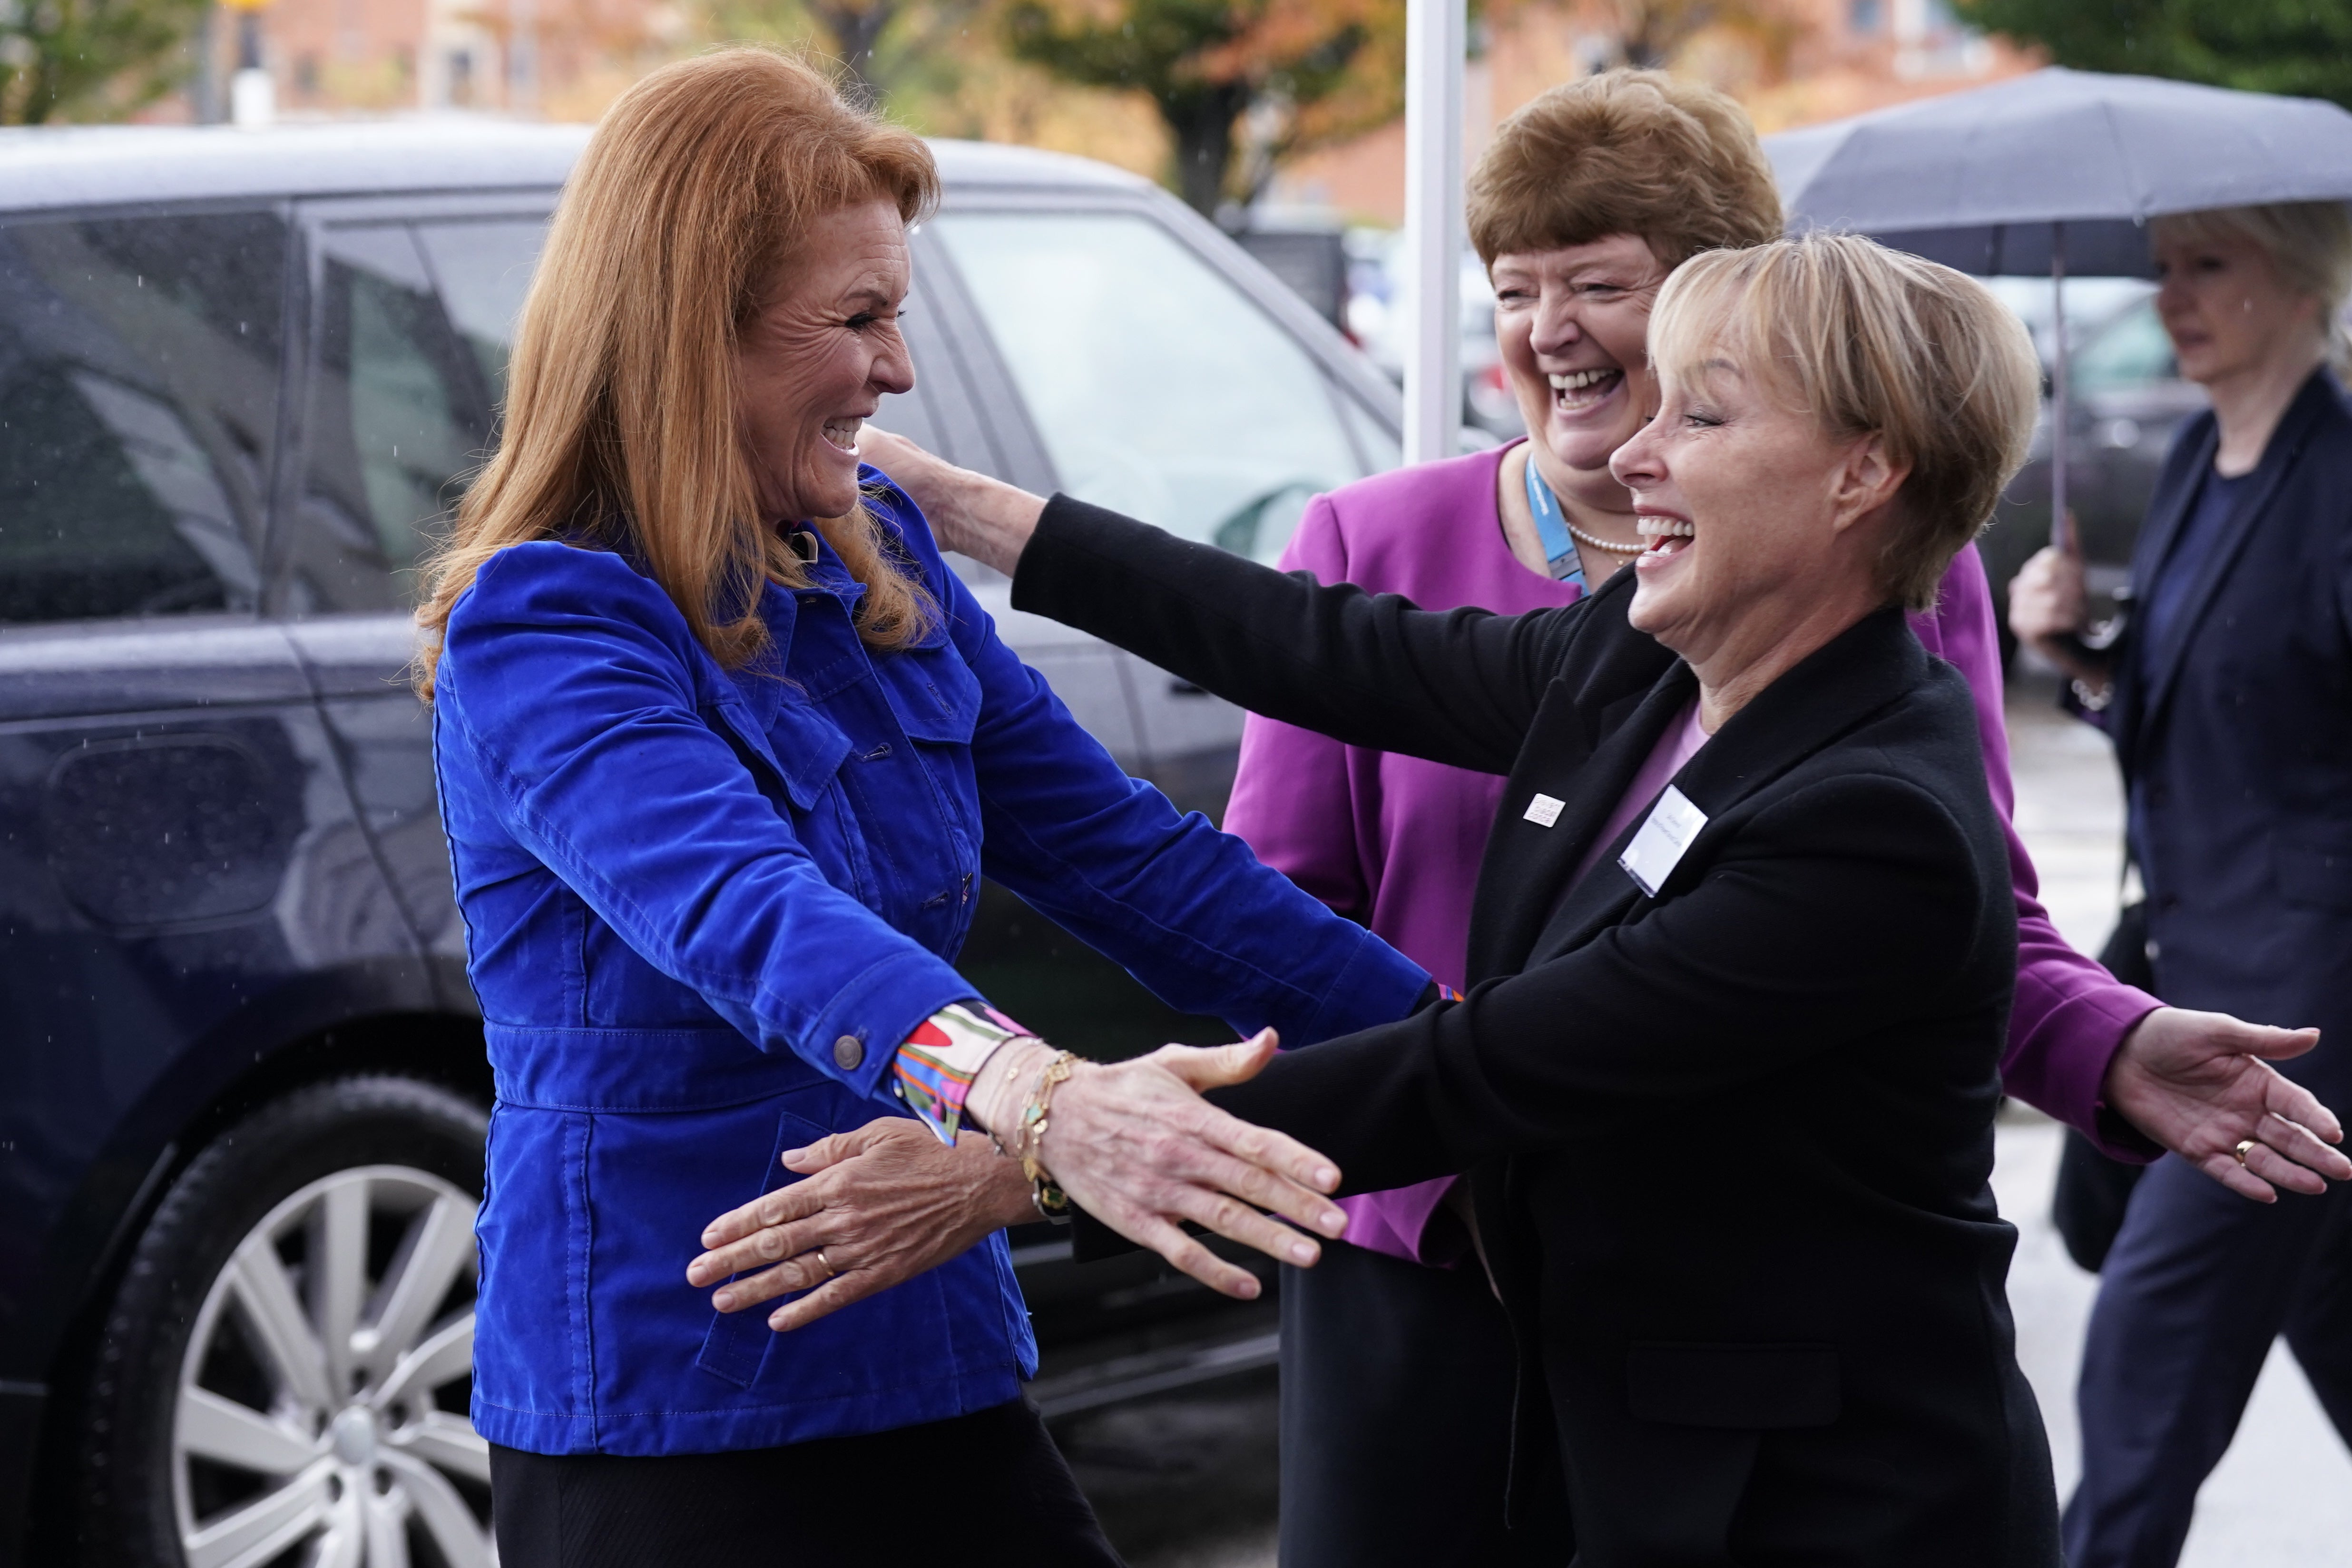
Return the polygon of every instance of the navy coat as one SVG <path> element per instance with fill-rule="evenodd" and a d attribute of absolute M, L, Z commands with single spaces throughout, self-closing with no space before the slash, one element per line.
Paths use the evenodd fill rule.
<path fill-rule="evenodd" d="M 2104 714 L 2130 794 L 2129 834 L 2145 881 L 2157 993 L 2177 1006 L 2217 1010 L 2278 1026 L 2322 1027 L 2323 1047 L 2281 1068 L 2336 1103 L 2352 1092 L 2352 417 L 2336 380 L 2325 368 L 2313 374 L 2284 416 L 2185 607 L 2170 648 L 2145 647 L 2131 626 L 2117 642 L 2114 695 Z M 2133 564 L 2133 581 L 2145 599 L 2215 457 L 2218 426 L 2209 412 L 2186 425 L 2160 478 Z"/>
<path fill-rule="evenodd" d="M 546 541 L 495 555 L 453 609 L 439 671 L 434 725 L 441 800 L 497 1089 L 480 1238 L 472 1420 L 491 1442 L 541 1453 L 668 1454 L 760 1447 L 940 1419 L 1014 1398 L 1035 1352 L 1003 1237 L 788 1336 L 770 1332 L 759 1310 L 722 1317 L 684 1277 L 706 1222 L 785 1181 L 780 1152 L 906 1109 L 891 1097 L 893 1049 L 921 1019 L 974 990 L 952 967 L 983 874 L 1124 964 L 1171 1005 L 1305 1042 L 1406 1015 L 1428 984 L 1423 971 L 1255 861 L 1244 845 L 1126 775 L 1018 658 L 941 559 L 915 506 L 869 468 L 868 500 L 943 609 L 942 625 L 919 647 L 873 655 L 851 625 L 860 587 L 824 549 L 804 590 L 764 589 L 772 652 L 748 669 L 722 671 L 660 588 L 618 553 Z"/>

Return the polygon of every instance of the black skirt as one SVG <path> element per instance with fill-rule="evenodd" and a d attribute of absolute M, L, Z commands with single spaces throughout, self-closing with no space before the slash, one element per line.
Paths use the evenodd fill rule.
<path fill-rule="evenodd" d="M 667 1457 L 546 1456 L 491 1446 L 494 1525 L 502 1568 L 877 1568 L 1002 1563 L 1015 1568 L 1119 1568 L 1120 1563 L 1034 1408 L 1019 1400 L 961 1416 L 878 1433 L 750 1450 Z"/>

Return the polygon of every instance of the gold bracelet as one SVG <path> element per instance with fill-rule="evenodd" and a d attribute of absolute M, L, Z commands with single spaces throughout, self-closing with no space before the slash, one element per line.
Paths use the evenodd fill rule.
<path fill-rule="evenodd" d="M 1066 1213 L 1070 1205 L 1066 1195 L 1050 1180 L 1042 1162 L 1042 1142 L 1049 1126 L 1050 1103 L 1055 1088 L 1071 1076 L 1079 1060 L 1073 1052 L 1060 1051 L 1044 1070 L 1021 1118 L 1015 1142 L 1022 1146 L 1023 1171 L 1033 1187 L 1033 1201 L 1042 1215 L 1052 1216 Z"/>
<path fill-rule="evenodd" d="M 1019 1159 L 1018 1143 L 1021 1127 L 1017 1119 L 1008 1131 L 988 1126 L 982 1129 L 999 1154 L 1005 1157 Z M 1024 1044 L 1046 1045 L 1045 1041 L 1034 1036 L 1020 1036 L 1005 1043 L 1005 1048 Z M 977 1090 L 979 1082 L 976 1077 L 972 1089 Z M 985 1064 L 981 1071 L 983 1076 L 989 1068 Z M 974 1116 L 972 1125 L 979 1126 L 978 1119 Z"/>

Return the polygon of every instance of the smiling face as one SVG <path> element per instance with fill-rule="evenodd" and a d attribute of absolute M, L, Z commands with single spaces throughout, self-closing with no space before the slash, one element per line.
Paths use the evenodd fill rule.
<path fill-rule="evenodd" d="M 1742 368 L 1743 354 L 1718 346 L 1703 350 L 1699 363 L 1687 374 L 1661 375 L 1659 415 L 1614 455 L 1611 470 L 1633 495 L 1639 529 L 1654 546 L 1635 561 L 1638 582 L 1629 620 L 1690 661 L 1706 684 L 1721 685 L 1821 620 L 1845 625 L 1885 597 L 1874 580 L 1873 563 L 1902 475 L 1888 467 L 1875 437 L 1840 441 Z"/>
<path fill-rule="evenodd" d="M 1496 255 L 1490 273 L 1496 295 L 1496 329 L 1498 347 L 1528 432 L 1554 472 L 1602 470 L 1614 451 L 1640 429 L 1655 396 L 1645 344 L 1650 310 L 1666 272 L 1643 237 L 1622 234 L 1552 250 Z"/>
<path fill-rule="evenodd" d="M 2151 245 L 2159 284 L 2156 305 L 2186 379 L 2207 385 L 2259 372 L 2289 356 L 2316 357 L 2323 345 L 2318 302 L 2287 289 L 2264 250 L 2248 238 L 2230 233 L 2200 235 L 2170 229 L 2159 220 Z"/>
<path fill-rule="evenodd" d="M 777 265 L 753 295 L 758 304 L 738 335 L 737 360 L 740 439 L 752 470 L 764 519 L 793 521 L 845 515 L 858 504 L 856 433 L 886 394 L 905 392 L 914 385 L 914 372 L 897 320 L 912 276 L 905 226 L 893 202 L 876 200 L 838 209 L 808 225 L 794 252 Z"/>

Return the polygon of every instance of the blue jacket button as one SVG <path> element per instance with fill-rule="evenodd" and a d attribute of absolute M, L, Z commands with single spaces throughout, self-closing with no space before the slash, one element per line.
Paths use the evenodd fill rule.
<path fill-rule="evenodd" d="M 834 1058 L 837 1066 L 845 1071 L 856 1069 L 861 1064 L 865 1054 L 864 1043 L 856 1037 L 845 1035 L 836 1039 L 833 1050 Z"/>

